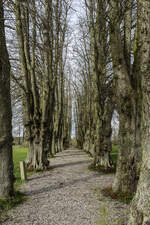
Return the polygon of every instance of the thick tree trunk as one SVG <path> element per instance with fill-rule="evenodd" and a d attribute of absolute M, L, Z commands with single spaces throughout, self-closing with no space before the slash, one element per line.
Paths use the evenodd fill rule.
<path fill-rule="evenodd" d="M 150 2 L 146 0 L 138 0 L 138 30 L 137 49 L 140 61 L 139 66 L 139 70 L 141 74 L 142 80 L 141 88 L 142 90 L 142 127 L 141 125 L 142 133 L 142 164 L 141 168 L 140 177 L 135 197 L 132 202 L 128 225 L 146 225 L 150 224 L 150 148 L 149 150 L 150 142 L 150 86 L 150 66 L 149 62 L 150 56 L 150 44 L 149 40 L 150 34 Z"/>
<path fill-rule="evenodd" d="M 113 191 L 116 192 L 122 192 L 131 194 L 135 192 L 137 184 L 138 178 L 136 166 L 136 161 L 137 163 L 135 148 L 136 148 L 135 143 L 135 132 L 136 134 L 135 127 L 135 117 L 134 111 L 132 107 L 135 103 L 131 103 L 130 99 L 125 99 L 121 105 L 120 107 L 119 116 L 119 124 L 120 122 L 119 129 L 119 147 L 117 165 L 117 169 L 114 182 L 113 185 Z M 134 98 L 131 95 L 130 98 Z"/>
<path fill-rule="evenodd" d="M 95 166 L 99 166 L 105 168 L 105 170 L 113 166 L 110 156 L 111 149 L 111 121 L 113 110 L 113 101 L 111 107 L 108 107 L 110 99 L 107 82 L 109 82 L 107 79 L 107 74 L 106 70 L 108 61 L 108 56 L 109 54 L 107 46 L 108 33 L 107 24 L 105 17 L 106 7 L 106 1 L 99 1 L 93 2 L 95 1 L 90 0 L 89 3 L 90 16 L 89 14 L 90 22 L 90 32 L 91 52 L 92 70 L 93 74 L 92 78 L 94 87 L 94 123 L 96 128 L 94 136 L 94 158 L 93 163 Z"/>
<path fill-rule="evenodd" d="M 137 133 L 139 137 L 139 128 L 136 121 L 137 117 L 136 100 L 136 88 L 133 88 L 131 81 L 131 71 L 129 71 L 129 58 L 128 53 L 129 55 L 130 44 L 129 39 L 130 35 L 126 35 L 125 42 L 126 50 L 125 52 L 124 48 L 122 44 L 122 40 L 120 28 L 121 19 L 119 16 L 120 5 L 115 0 L 111 0 L 111 9 L 110 14 L 111 20 L 110 27 L 111 47 L 114 75 L 117 82 L 116 86 L 117 108 L 119 115 L 119 148 L 116 174 L 113 186 L 113 191 L 116 192 L 132 193 L 135 192 L 139 174 L 137 168 L 138 155 L 137 150 L 140 150 L 137 147 Z M 130 25 L 126 25 L 131 21 L 126 21 L 125 31 L 127 32 L 127 27 L 130 27 Z M 129 14 L 126 18 L 130 18 Z"/>
<path fill-rule="evenodd" d="M 4 1 L 0 0 L 0 197 L 5 197 L 12 196 L 14 192 L 13 187 L 13 170 L 12 149 L 12 129 L 11 122 L 12 116 L 11 107 L 10 86 L 10 67 L 8 54 L 6 46 L 4 27 L 4 17 L 3 6 L 3 2 Z"/>
<path fill-rule="evenodd" d="M 28 155 L 27 154 L 26 164 L 29 169 L 36 170 L 43 170 L 49 168 L 50 164 L 49 160 L 48 159 L 48 152 L 49 146 L 48 142 L 45 142 L 45 140 L 40 140 L 40 136 L 38 139 L 34 138 L 31 142 L 30 140 Z"/>

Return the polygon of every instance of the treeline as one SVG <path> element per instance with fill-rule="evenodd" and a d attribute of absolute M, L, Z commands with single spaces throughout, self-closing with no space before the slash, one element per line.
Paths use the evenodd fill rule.
<path fill-rule="evenodd" d="M 131 205 L 128 225 L 142 225 L 150 223 L 150 219 L 149 215 L 150 209 L 150 182 L 150 153 L 149 146 L 150 134 L 149 130 L 150 112 L 150 94 L 149 96 L 150 85 L 150 1 L 144 0 L 127 0 L 123 1 L 113 0 L 85 0 L 83 5 L 84 15 L 79 17 L 80 36 L 78 42 L 78 46 L 75 46 L 74 51 L 77 56 L 76 64 L 81 68 L 78 72 L 80 76 L 74 85 L 74 92 L 76 97 L 75 108 L 76 135 L 78 147 L 82 148 L 86 151 L 91 153 L 93 157 L 93 165 L 108 170 L 114 166 L 110 153 L 112 149 L 111 136 L 112 132 L 111 123 L 114 110 L 118 112 L 119 118 L 119 146 L 117 166 L 114 182 L 111 190 L 115 193 L 121 192 L 131 196 L 136 193 Z"/>
<path fill-rule="evenodd" d="M 12 114 L 10 96 L 10 76 L 11 78 L 11 83 L 12 103 L 17 106 L 13 111 L 20 109 L 24 128 L 24 136 L 29 147 L 26 164 L 29 169 L 36 170 L 43 170 L 49 168 L 50 161 L 47 157 L 63 150 L 63 148 L 69 144 L 71 136 L 72 103 L 70 83 L 68 76 L 67 51 L 68 47 L 70 30 L 68 23 L 68 17 L 71 6 L 71 1 L 58 0 L 54 1 L 53 0 L 25 1 L 15 0 L 6 1 L 0 0 L 0 197 L 13 195 L 13 183 L 14 179 L 13 174 L 12 149 L 12 129 L 11 124 Z M 5 29 L 7 33 L 5 36 Z"/>

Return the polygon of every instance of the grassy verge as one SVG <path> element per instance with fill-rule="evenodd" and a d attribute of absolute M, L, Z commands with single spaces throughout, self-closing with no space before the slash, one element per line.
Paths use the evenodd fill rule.
<path fill-rule="evenodd" d="M 7 218 L 7 211 L 21 203 L 27 199 L 27 197 L 23 194 L 18 191 L 17 190 L 19 186 L 22 182 L 20 176 L 20 167 L 19 162 L 21 161 L 25 161 L 27 154 L 27 148 L 19 147 L 14 147 L 13 152 L 14 169 L 14 173 L 15 179 L 16 179 L 14 184 L 15 190 L 15 196 L 11 198 L 4 199 L 0 199 L 0 224 L 6 220 Z M 27 176 L 28 176 L 32 173 L 28 172 L 27 171 Z"/>
<path fill-rule="evenodd" d="M 27 156 L 27 148 L 21 147 L 14 147 L 13 152 L 14 169 L 14 175 L 16 180 L 15 181 L 15 189 L 19 187 L 18 186 L 22 183 L 20 176 L 20 166 L 19 162 L 21 161 L 25 161 L 25 160 Z M 30 172 L 27 172 L 27 176 L 30 175 Z"/>

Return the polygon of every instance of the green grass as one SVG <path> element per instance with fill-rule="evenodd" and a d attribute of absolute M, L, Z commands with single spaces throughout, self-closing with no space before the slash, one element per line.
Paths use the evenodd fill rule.
<path fill-rule="evenodd" d="M 18 187 L 22 182 L 20 176 L 20 167 L 19 162 L 21 161 L 25 161 L 27 154 L 27 148 L 21 147 L 17 147 L 19 148 L 14 147 L 13 149 L 13 153 L 14 169 L 14 175 L 16 179 L 15 182 L 15 187 Z M 27 173 L 27 177 L 29 175 L 28 171 Z"/>

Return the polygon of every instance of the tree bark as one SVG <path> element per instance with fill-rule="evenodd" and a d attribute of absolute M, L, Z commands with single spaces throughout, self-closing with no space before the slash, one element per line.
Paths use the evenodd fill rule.
<path fill-rule="evenodd" d="M 3 2 L 4 1 L 0 0 L 0 197 L 6 197 L 11 196 L 14 194 L 13 183 L 14 180 L 13 175 L 13 170 L 12 149 L 12 127 L 11 123 L 12 117 L 11 105 L 10 88 L 10 69 L 9 58 L 6 45 L 4 26 L 4 17 Z"/>
<path fill-rule="evenodd" d="M 136 191 L 136 188 L 139 174 L 137 172 L 137 155 L 136 135 L 139 131 L 139 127 L 136 127 L 136 115 L 137 111 L 136 106 L 136 86 L 134 89 L 132 85 L 131 72 L 130 67 L 129 56 L 130 44 L 131 40 L 130 39 L 131 35 L 126 33 L 130 28 L 130 17 L 131 13 L 128 13 L 125 18 L 128 20 L 125 24 L 125 37 L 124 39 L 125 45 L 123 48 L 120 26 L 122 20 L 119 14 L 121 12 L 120 3 L 113 0 L 111 0 L 110 16 L 111 20 L 110 25 L 110 40 L 112 57 L 113 65 L 114 75 L 116 82 L 116 86 L 117 108 L 119 115 L 119 148 L 117 165 L 117 169 L 115 179 L 113 185 L 113 192 L 122 192 L 131 194 Z"/>
<path fill-rule="evenodd" d="M 105 113 L 101 114 L 101 118 L 98 121 L 97 119 L 96 131 L 95 148 L 94 163 L 97 166 L 103 167 L 106 170 L 113 167 L 113 162 L 110 156 L 111 150 L 112 152 L 112 147 L 111 136 L 112 132 L 111 123 L 112 117 L 114 110 L 114 103 L 112 100 L 112 95 L 111 97 L 107 99 L 107 103 L 105 105 L 104 112 Z"/>
<path fill-rule="evenodd" d="M 32 0 L 32 6 L 33 10 L 31 15 L 33 28 L 32 31 L 32 45 L 30 45 L 29 30 L 29 14 L 28 1 L 24 4 L 17 0 L 16 1 L 16 9 L 15 13 L 16 19 L 16 28 L 19 46 L 19 52 L 22 71 L 23 75 L 25 91 L 24 100 L 24 105 L 25 125 L 27 133 L 27 137 L 29 145 L 29 149 L 27 158 L 26 163 L 29 168 L 37 170 L 45 169 L 49 166 L 49 162 L 47 156 L 49 149 L 49 138 L 50 136 L 49 127 L 51 119 L 51 114 L 49 117 L 50 110 L 49 101 L 52 102 L 52 93 L 50 93 L 49 82 L 49 71 L 52 66 L 50 63 L 51 61 L 49 55 L 49 47 L 45 47 L 44 52 L 45 56 L 45 72 L 45 76 L 43 80 L 43 89 L 42 98 L 40 98 L 40 94 L 41 90 L 39 91 L 37 86 L 37 77 L 35 73 L 35 60 L 36 38 L 36 13 L 35 2 L 36 1 Z M 44 34 L 44 41 L 46 40 L 46 45 L 49 40 L 46 35 L 49 33 Z M 48 24 L 49 22 L 48 17 L 45 23 Z M 30 46 L 33 47 L 30 52 Z M 40 99 L 43 103 L 40 105 Z M 40 107 L 42 105 L 42 111 Z M 45 46 L 45 41 L 43 45 Z"/>
<path fill-rule="evenodd" d="M 140 62 L 139 67 L 139 71 L 141 75 L 142 82 L 141 86 L 142 94 L 142 127 L 141 125 L 142 133 L 142 163 L 139 181 L 136 194 L 132 202 L 131 207 L 128 225 L 146 225 L 150 224 L 150 153 L 149 149 L 150 143 L 150 94 L 149 96 L 150 90 L 150 61 L 149 63 L 150 55 L 150 44 L 149 40 L 150 36 L 150 2 L 146 0 L 138 0 L 138 19 L 137 30 L 138 34 L 137 45 L 137 49 Z"/>
<path fill-rule="evenodd" d="M 101 1 L 97 0 L 94 4 L 94 1 L 90 0 L 89 9 L 90 7 L 90 35 L 92 62 L 92 70 L 93 74 L 92 76 L 94 88 L 94 123 L 96 128 L 94 142 L 94 160 L 93 162 L 95 166 L 99 166 L 105 168 L 105 170 L 112 167 L 113 165 L 112 161 L 110 157 L 110 153 L 112 149 L 111 142 L 111 120 L 113 112 L 114 106 L 114 102 L 112 101 L 113 95 L 113 91 L 110 95 L 110 86 L 108 89 L 108 83 L 110 82 L 107 78 L 106 68 L 108 64 L 108 60 L 109 50 L 107 44 L 108 35 L 108 31 L 106 18 L 106 7 L 107 9 L 106 1 Z"/>

